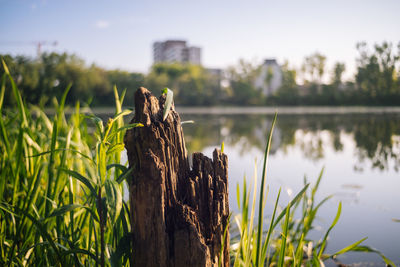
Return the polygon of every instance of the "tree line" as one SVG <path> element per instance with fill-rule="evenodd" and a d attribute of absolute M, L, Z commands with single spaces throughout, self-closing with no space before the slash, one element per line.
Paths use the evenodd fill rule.
<path fill-rule="evenodd" d="M 114 104 L 113 85 L 120 90 L 127 89 L 125 104 L 133 105 L 133 93 L 140 86 L 144 86 L 156 92 L 168 87 L 174 91 L 174 99 L 177 104 L 184 105 L 339 105 L 397 105 L 400 101 L 400 42 L 395 50 L 390 42 L 377 43 L 372 48 L 362 41 L 356 45 L 358 53 L 356 59 L 357 70 L 352 80 L 344 81 L 343 77 L 346 67 L 344 63 L 336 62 L 331 73 L 327 72 L 325 56 L 317 52 L 305 57 L 300 69 L 291 68 L 287 61 L 281 66 L 282 82 L 278 90 L 267 96 L 255 84 L 255 80 L 260 74 L 263 65 L 242 60 L 221 72 L 210 70 L 201 66 L 184 64 L 154 64 L 148 74 L 118 70 L 107 70 L 94 64 L 88 66 L 80 57 L 65 53 L 44 53 L 38 58 L 19 56 L 1 55 L 10 70 L 26 102 L 44 106 L 50 104 L 53 97 L 60 98 L 66 87 L 71 86 L 68 99 L 70 104 L 78 101 L 95 106 L 110 106 Z M 273 73 L 268 72 L 265 79 L 266 84 L 270 83 Z M 11 104 L 12 98 L 6 95 L 5 103 Z M 0 76 L 4 73 L 3 66 L 0 66 Z M 325 76 L 330 76 L 329 82 L 324 82 Z"/>

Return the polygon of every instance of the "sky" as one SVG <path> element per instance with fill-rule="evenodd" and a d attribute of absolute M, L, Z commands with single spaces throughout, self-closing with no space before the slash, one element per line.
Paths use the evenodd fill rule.
<path fill-rule="evenodd" d="M 202 62 L 205 67 L 224 68 L 237 64 L 240 58 L 258 63 L 267 58 L 276 58 L 281 65 L 286 59 L 291 67 L 299 68 L 305 57 L 317 51 L 326 56 L 328 70 L 338 61 L 345 63 L 347 68 L 346 75 L 350 77 L 355 69 L 355 60 L 357 56 L 356 43 L 365 40 L 370 46 L 385 41 L 392 42 L 395 47 L 400 40 L 400 0 L 283 0 L 279 1 L 263 0 L 204 0 L 200 1 L 180 0 L 158 1 L 83 0 L 0 0 L 0 54 L 25 55 L 36 56 L 36 43 L 43 42 L 42 51 L 50 51 L 75 53 L 89 64 L 94 63 L 108 69 L 118 68 L 130 71 L 148 72 L 152 63 L 152 42 L 170 39 L 186 39 L 190 45 L 202 47 Z M 57 45 L 51 45 L 56 41 Z"/>

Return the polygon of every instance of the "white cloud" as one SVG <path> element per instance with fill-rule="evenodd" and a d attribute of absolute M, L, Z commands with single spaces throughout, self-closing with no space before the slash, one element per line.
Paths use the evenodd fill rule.
<path fill-rule="evenodd" d="M 98 20 L 97 22 L 96 20 L 95 26 L 100 29 L 104 29 L 109 28 L 110 24 L 109 21 L 103 20 Z"/>

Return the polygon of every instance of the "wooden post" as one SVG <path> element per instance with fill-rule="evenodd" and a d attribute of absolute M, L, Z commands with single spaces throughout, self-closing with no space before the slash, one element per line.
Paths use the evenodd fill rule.
<path fill-rule="evenodd" d="M 135 113 L 132 123 L 137 122 L 143 123 L 144 127 L 134 128 L 127 131 L 124 141 L 127 151 L 130 168 L 134 168 L 132 177 L 129 182 L 131 224 L 132 228 L 132 266 L 167 266 L 171 267 L 190 266 L 218 266 L 219 261 L 221 266 L 229 267 L 229 234 L 228 230 L 223 242 L 224 231 L 228 226 L 229 209 L 228 198 L 228 173 L 227 156 L 218 150 L 214 151 L 212 160 L 199 153 L 193 154 L 193 167 L 190 168 L 184 141 L 180 118 L 173 105 L 165 122 L 162 118 L 165 100 L 165 95 L 158 99 L 142 86 L 135 94 Z M 221 254 L 222 242 L 224 246 Z"/>

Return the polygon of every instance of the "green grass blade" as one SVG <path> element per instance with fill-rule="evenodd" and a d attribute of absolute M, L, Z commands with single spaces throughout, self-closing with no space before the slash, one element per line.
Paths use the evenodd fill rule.
<path fill-rule="evenodd" d="M 25 110 L 25 106 L 22 99 L 21 95 L 12 77 L 4 60 L 2 58 L 3 69 L 4 67 L 5 72 L 9 79 L 10 80 L 13 93 L 18 106 L 20 116 L 22 124 L 26 127 L 28 125 L 26 112 Z"/>
<path fill-rule="evenodd" d="M 274 230 L 274 223 L 276 212 L 280 197 L 281 191 L 281 187 L 278 192 L 278 194 L 275 203 L 273 212 L 270 223 L 269 228 L 268 230 L 266 239 L 264 243 L 264 248 L 262 249 L 266 250 L 263 252 L 265 253 L 268 247 L 269 243 L 272 233 Z"/>
<path fill-rule="evenodd" d="M 4 100 L 5 90 L 6 77 L 4 73 L 2 76 L 1 84 L 0 95 L 0 112 L 2 109 Z"/>
<path fill-rule="evenodd" d="M 360 244 L 368 238 L 366 237 L 362 239 L 342 249 L 331 255 L 327 256 L 329 258 L 331 258 L 345 253 L 353 250 L 354 249 Z M 325 259 L 326 257 L 322 257 L 322 259 Z"/>
<path fill-rule="evenodd" d="M 119 215 L 122 208 L 122 195 L 118 183 L 109 179 L 108 178 L 105 182 L 105 188 L 107 203 L 110 207 L 109 212 L 107 212 L 111 215 L 112 219 L 111 217 L 112 224 L 116 224 L 115 223 Z"/>
<path fill-rule="evenodd" d="M 75 248 L 73 249 L 69 249 L 61 252 L 62 257 L 63 256 L 66 256 L 70 254 L 82 254 L 90 256 L 97 264 L 100 264 L 99 260 L 97 258 L 94 254 L 89 251 L 84 249 Z"/>
<path fill-rule="evenodd" d="M 325 249 L 326 244 L 328 236 L 330 232 L 337 223 L 339 219 L 341 214 L 342 204 L 340 201 L 339 204 L 338 208 L 337 213 L 331 225 L 327 231 L 325 235 L 321 244 L 321 246 L 318 254 L 318 258 L 320 258 Z"/>
<path fill-rule="evenodd" d="M 369 247 L 367 246 L 357 246 L 352 249 L 351 250 L 351 251 L 362 252 L 375 253 L 379 255 L 388 266 L 396 267 L 396 266 L 393 261 L 392 261 L 385 256 L 384 254 L 377 250 Z"/>
<path fill-rule="evenodd" d="M 302 198 L 303 195 L 306 191 L 309 186 L 309 184 L 307 184 L 293 199 L 290 203 L 290 208 L 298 201 Z M 273 228 L 277 227 L 276 226 L 285 215 L 288 207 L 286 207 L 278 216 L 275 222 L 274 223 Z"/>
<path fill-rule="evenodd" d="M 134 168 L 130 167 L 132 168 L 130 168 L 126 171 L 121 174 L 117 177 L 116 182 L 120 184 L 121 183 L 130 176 L 133 172 Z"/>
<path fill-rule="evenodd" d="M 125 130 L 137 127 L 143 127 L 145 126 L 141 123 L 131 123 L 133 124 L 128 124 L 123 126 L 119 128 L 109 135 L 107 137 L 107 141 L 109 141 L 116 135 L 120 132 L 124 130 Z"/>
<path fill-rule="evenodd" d="M 67 205 L 62 206 L 58 208 L 57 208 L 50 213 L 46 219 L 46 220 L 52 217 L 61 216 L 68 212 L 69 212 L 77 208 L 79 208 L 83 206 L 79 204 L 69 204 Z"/>
<path fill-rule="evenodd" d="M 291 204 L 290 202 L 286 208 L 285 219 L 282 236 L 281 242 L 281 246 L 279 256 L 278 267 L 283 267 L 284 265 L 285 251 L 286 247 L 286 243 L 288 232 L 289 219 L 290 215 L 290 210 Z"/>
<path fill-rule="evenodd" d="M 47 173 L 48 171 L 48 180 L 46 194 L 47 199 L 51 199 L 53 189 L 54 169 L 54 159 L 55 153 L 51 152 L 56 149 L 57 138 L 58 132 L 57 122 L 59 118 L 56 117 L 54 123 L 53 121 L 53 126 L 51 140 L 49 161 L 48 168 Z M 46 216 L 49 214 L 50 210 L 50 204 L 47 200 L 46 203 L 45 210 L 45 214 Z"/>
<path fill-rule="evenodd" d="M 314 186 L 312 190 L 312 200 L 313 200 L 317 191 L 319 187 L 320 182 L 324 172 L 324 166 L 321 170 L 315 185 Z"/>
<path fill-rule="evenodd" d="M 114 168 L 121 170 L 120 171 L 124 172 L 128 171 L 128 168 L 126 166 L 116 163 L 111 164 L 107 165 L 107 170 L 111 170 L 109 169 Z"/>
<path fill-rule="evenodd" d="M 256 251 L 256 266 L 260 266 L 261 262 L 260 261 L 262 240 L 263 224 L 263 214 L 264 198 L 264 194 L 266 179 L 266 170 L 268 161 L 269 153 L 271 146 L 272 136 L 277 117 L 277 113 L 275 113 L 274 119 L 273 119 L 270 130 L 264 155 L 263 169 L 262 174 L 260 190 L 259 206 L 259 210 L 258 217 L 259 215 L 258 224 L 257 236 Z"/>
<path fill-rule="evenodd" d="M 72 170 L 64 169 L 60 169 L 65 172 L 69 175 L 78 180 L 87 186 L 87 187 L 91 192 L 93 196 L 97 196 L 97 193 L 94 187 L 93 186 L 91 181 L 87 178 L 83 176 L 77 172 Z"/>
<path fill-rule="evenodd" d="M 78 150 L 62 148 L 61 148 L 53 150 L 47 151 L 46 151 L 36 154 L 27 157 L 38 157 L 47 154 L 58 152 L 67 151 L 72 152 L 78 154 L 88 160 L 92 162 L 93 162 L 93 159 L 79 151 Z"/>

